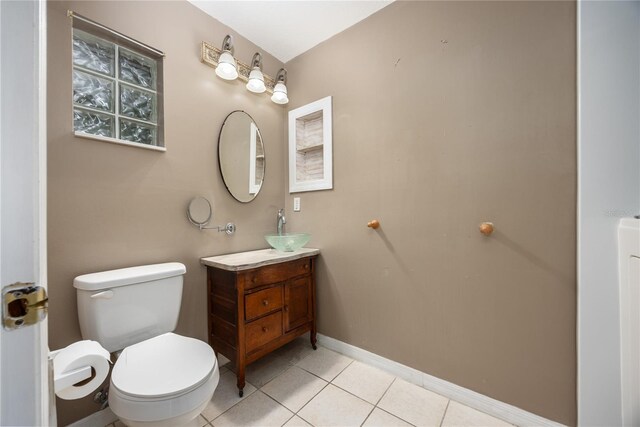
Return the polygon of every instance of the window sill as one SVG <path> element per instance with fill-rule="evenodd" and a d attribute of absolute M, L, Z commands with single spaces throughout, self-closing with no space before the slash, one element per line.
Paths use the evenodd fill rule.
<path fill-rule="evenodd" d="M 163 152 L 167 152 L 165 147 L 155 146 L 123 140 L 109 137 L 105 137 L 86 133 L 78 131 L 75 131 L 74 134 L 77 137 L 95 140 L 128 146 L 150 150 Z"/>

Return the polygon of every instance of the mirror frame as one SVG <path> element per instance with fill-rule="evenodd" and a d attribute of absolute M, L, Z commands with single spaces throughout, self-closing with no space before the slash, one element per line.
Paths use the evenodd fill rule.
<path fill-rule="evenodd" d="M 191 199 L 187 207 L 187 217 L 190 222 L 201 230 L 205 228 L 211 222 L 213 215 L 213 208 L 210 201 L 206 198 L 202 196 L 196 196 Z M 198 200 L 203 200 L 208 204 L 209 208 L 209 215 L 207 219 L 203 222 L 198 222 L 193 218 L 192 211 L 192 204 Z"/>
<path fill-rule="evenodd" d="M 226 189 L 229 194 L 237 201 L 241 203 L 249 203 L 253 201 L 258 197 L 260 193 L 266 177 L 266 151 L 264 148 L 264 142 L 261 130 L 260 129 L 256 122 L 250 114 L 243 110 L 233 110 L 224 119 L 219 131 L 218 140 L 217 152 L 218 156 L 218 163 L 219 171 Z M 235 196 L 229 188 L 229 186 L 222 171 L 221 156 L 220 150 L 222 133 L 226 122 L 232 114 L 236 113 L 239 112 L 246 114 L 256 126 L 257 129 L 260 135 L 260 139 L 263 146 L 264 157 L 263 176 L 262 185 L 261 183 L 260 189 L 251 200 L 246 201 L 240 200 Z"/>

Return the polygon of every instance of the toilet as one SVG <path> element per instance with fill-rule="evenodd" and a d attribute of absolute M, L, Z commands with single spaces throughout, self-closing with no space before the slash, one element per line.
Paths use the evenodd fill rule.
<path fill-rule="evenodd" d="M 219 380 L 219 371 L 214 351 L 207 343 L 197 339 L 181 336 L 172 332 L 176 326 L 181 304 L 183 277 L 187 269 L 182 263 L 162 263 L 82 275 L 74 279 L 80 325 L 83 338 L 97 341 L 110 352 L 119 353 L 111 374 L 109 393 L 109 406 L 122 422 L 129 426 L 165 426 L 196 425 L 198 416 L 212 397 Z"/>

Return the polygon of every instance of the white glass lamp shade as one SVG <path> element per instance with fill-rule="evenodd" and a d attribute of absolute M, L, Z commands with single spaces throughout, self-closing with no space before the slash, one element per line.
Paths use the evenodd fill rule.
<path fill-rule="evenodd" d="M 266 87 L 264 82 L 264 78 L 263 74 L 260 69 L 256 67 L 250 73 L 248 82 L 245 87 L 250 91 L 256 93 L 262 93 L 266 91 Z"/>
<path fill-rule="evenodd" d="M 272 101 L 277 104 L 287 104 L 288 102 L 287 89 L 285 84 L 281 82 L 279 82 L 275 85 L 274 89 L 273 94 L 271 98 Z"/>
<path fill-rule="evenodd" d="M 223 51 L 219 58 L 218 63 L 215 71 L 217 76 L 223 79 L 228 80 L 235 80 L 238 76 L 236 61 L 232 54 L 228 51 Z"/>

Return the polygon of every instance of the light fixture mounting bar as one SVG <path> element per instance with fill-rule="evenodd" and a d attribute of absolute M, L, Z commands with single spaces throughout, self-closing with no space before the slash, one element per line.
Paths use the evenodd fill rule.
<path fill-rule="evenodd" d="M 216 68 L 218 64 L 218 60 L 222 51 L 218 48 L 208 43 L 203 41 L 201 51 L 201 62 L 213 68 Z M 236 59 L 238 71 L 238 78 L 244 82 L 248 82 L 253 63 L 249 65 L 242 62 Z M 266 74 L 263 73 L 265 86 L 266 86 L 266 92 L 273 94 L 273 90 L 276 83 L 274 79 Z"/>

